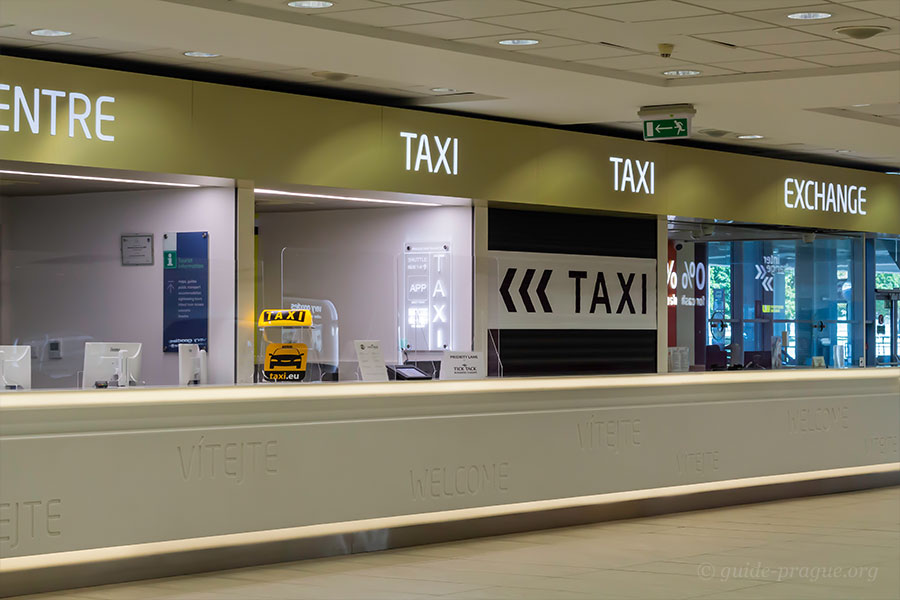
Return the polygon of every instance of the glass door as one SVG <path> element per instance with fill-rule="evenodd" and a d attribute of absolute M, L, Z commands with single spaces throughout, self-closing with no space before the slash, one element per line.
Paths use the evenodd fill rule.
<path fill-rule="evenodd" d="M 881 367 L 889 365 L 900 366 L 900 290 L 893 291 L 882 291 L 876 292 L 875 303 L 875 322 L 876 364 Z"/>

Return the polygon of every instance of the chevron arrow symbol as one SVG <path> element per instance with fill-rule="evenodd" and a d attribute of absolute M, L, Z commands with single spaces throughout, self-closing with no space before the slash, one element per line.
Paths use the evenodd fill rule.
<path fill-rule="evenodd" d="M 508 312 L 512 313 L 517 312 L 515 304 L 509 293 L 509 289 L 517 271 L 517 268 L 508 268 L 505 275 L 499 290 L 501 296 Z"/>
<path fill-rule="evenodd" d="M 772 285 L 774 278 L 770 276 L 762 279 L 762 286 L 765 291 L 771 292 L 775 291 Z"/>
<path fill-rule="evenodd" d="M 517 289 L 526 312 L 531 313 L 537 312 L 532 296 L 529 291 L 537 270 L 529 267 L 525 272 Z M 507 312 L 513 313 L 517 312 L 516 304 L 510 292 L 513 282 L 518 271 L 518 268 L 507 268 L 505 275 L 499 289 L 500 294 L 506 308 Z M 552 276 L 553 269 L 544 269 L 534 291 L 544 313 L 553 313 L 552 306 L 546 293 L 546 289 Z"/>
<path fill-rule="evenodd" d="M 546 295 L 546 288 L 550 280 L 553 271 L 550 269 L 544 269 L 542 276 L 536 289 L 537 296 L 545 313 L 552 313 L 552 307 Z"/>
<path fill-rule="evenodd" d="M 535 273 L 535 269 L 527 269 L 518 289 L 521 298 L 527 312 L 531 313 L 536 312 L 532 301 L 528 293 L 528 288 L 532 280 Z"/>
<path fill-rule="evenodd" d="M 764 267 L 758 264 L 755 265 L 757 272 L 755 279 L 759 280 L 766 276 L 766 271 Z"/>

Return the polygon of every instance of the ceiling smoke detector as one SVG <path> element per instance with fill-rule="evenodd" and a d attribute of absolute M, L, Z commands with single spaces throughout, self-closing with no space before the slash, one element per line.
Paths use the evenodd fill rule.
<path fill-rule="evenodd" d="M 861 40 L 868 39 L 882 33 L 890 30 L 890 28 L 885 26 L 867 25 L 855 25 L 853 26 L 848 26 L 838 27 L 834 29 L 835 32 L 857 40 Z"/>

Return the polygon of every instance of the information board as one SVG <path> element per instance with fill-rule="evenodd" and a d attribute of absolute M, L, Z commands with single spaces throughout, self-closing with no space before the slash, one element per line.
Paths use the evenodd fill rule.
<path fill-rule="evenodd" d="M 177 352 L 179 343 L 199 344 L 200 349 L 207 349 L 209 309 L 208 300 L 209 276 L 208 245 L 209 239 L 208 232 L 170 232 L 163 235 L 163 284 L 164 308 L 163 352 Z"/>

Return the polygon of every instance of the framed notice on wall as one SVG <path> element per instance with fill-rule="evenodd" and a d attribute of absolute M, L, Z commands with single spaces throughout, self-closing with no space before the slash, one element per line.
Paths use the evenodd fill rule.
<path fill-rule="evenodd" d="M 121 235 L 121 264 L 124 266 L 145 266 L 154 264 L 154 257 L 153 250 L 154 246 L 152 233 L 144 234 L 127 234 Z"/>
<path fill-rule="evenodd" d="M 208 232 L 170 232 L 163 235 L 163 291 L 164 299 L 163 352 L 177 352 L 179 343 L 198 344 L 201 349 L 207 349 L 208 337 L 209 304 L 208 289 L 209 285 Z"/>

